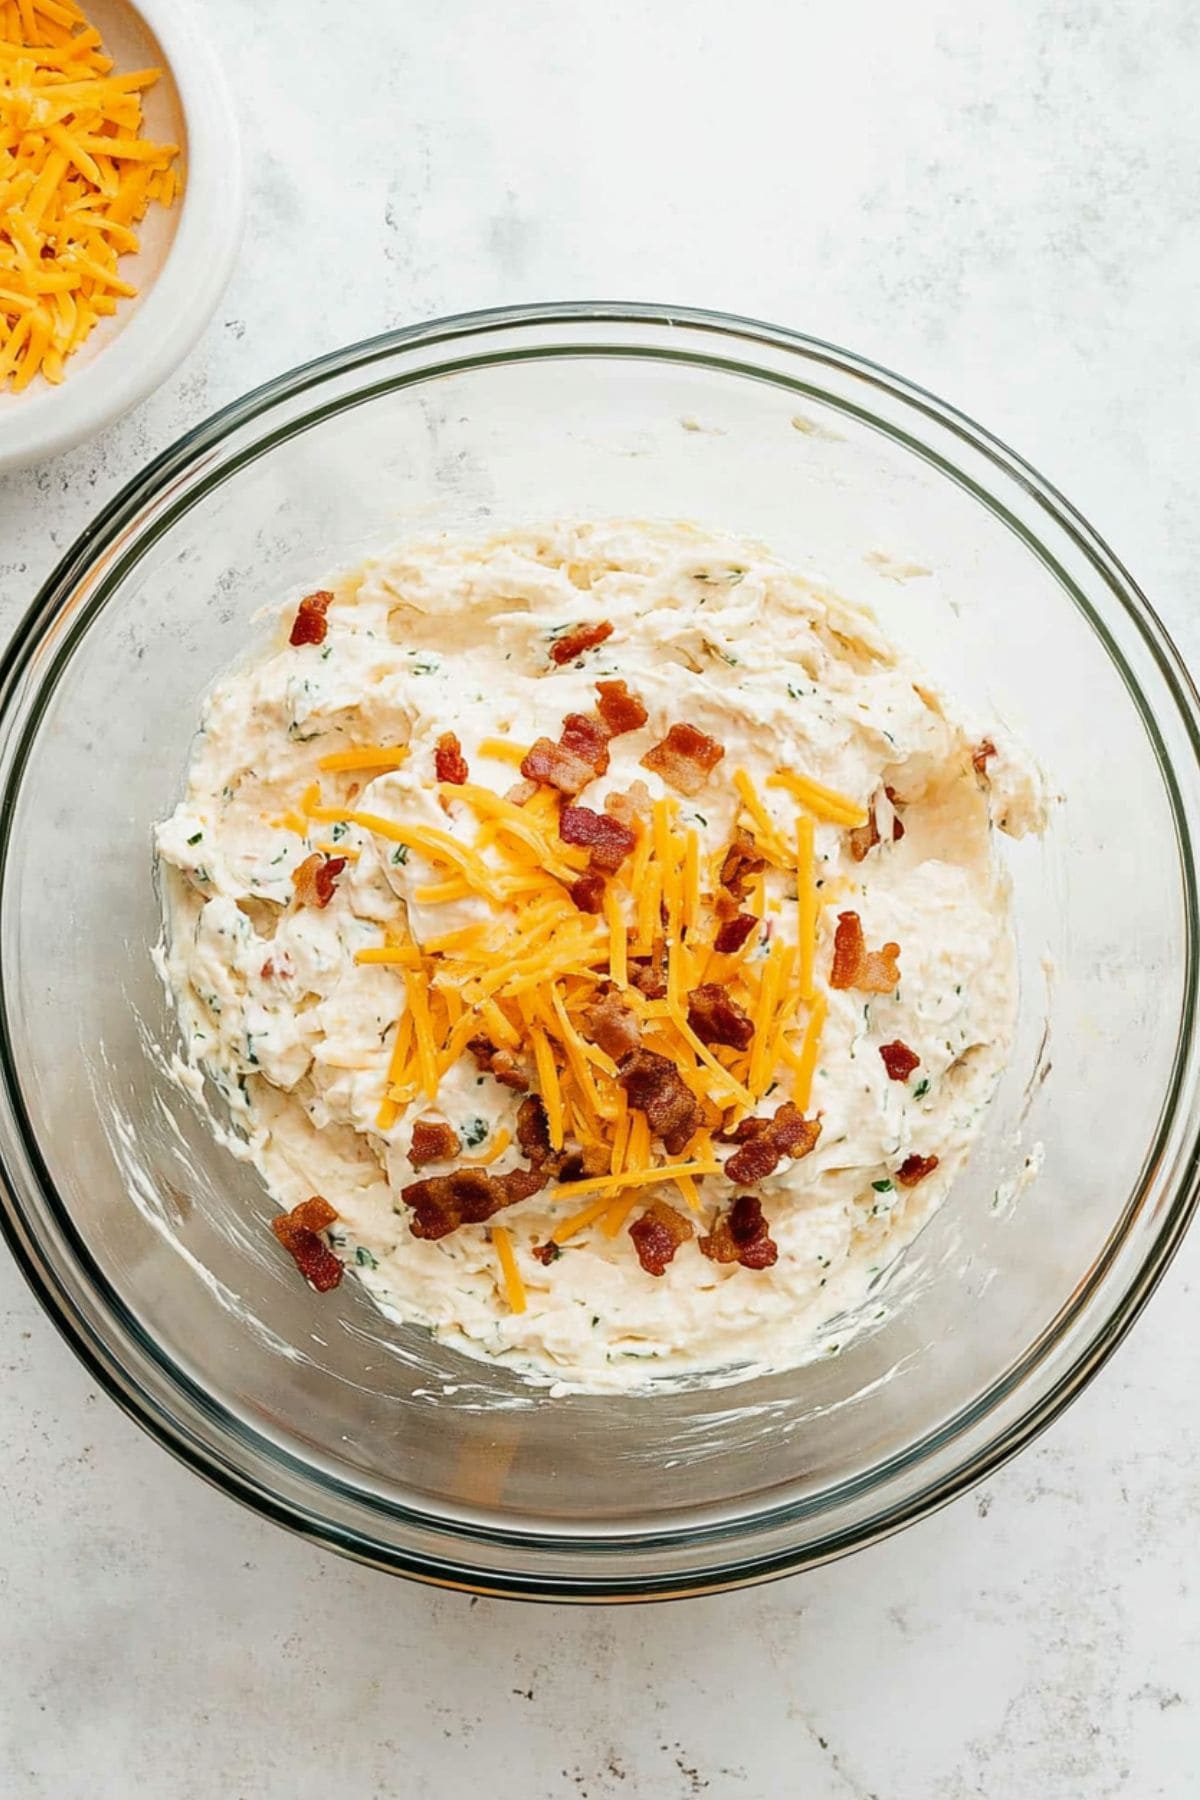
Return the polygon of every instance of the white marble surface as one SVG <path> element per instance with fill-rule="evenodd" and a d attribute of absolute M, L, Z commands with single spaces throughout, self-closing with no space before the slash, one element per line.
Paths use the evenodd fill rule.
<path fill-rule="evenodd" d="M 183 429 L 260 379 L 334 344 L 439 311 L 535 298 L 618 297 L 697 302 L 777 319 L 858 348 L 956 401 L 1021 449 L 1097 521 L 1198 660 L 1200 559 L 1194 426 L 1199 411 L 1200 17 L 1192 0 L 637 0 L 590 9 L 568 1 L 198 0 L 226 54 L 245 123 L 251 182 L 250 230 L 231 290 L 201 346 L 162 392 L 94 445 L 0 484 L 0 635 L 13 626 L 57 555 L 116 486 Z M 175 1465 L 95 1391 L 6 1263 L 0 1270 L 0 1791 L 7 1799 L 448 1800 L 482 1791 L 492 1800 L 873 1800 L 1188 1800 L 1200 1790 L 1200 1445 L 1195 1236 L 1118 1359 L 1046 1438 L 977 1493 L 898 1539 L 841 1565 L 764 1590 L 666 1608 L 588 1612 L 512 1606 L 425 1591 L 344 1565 L 241 1512 Z"/>

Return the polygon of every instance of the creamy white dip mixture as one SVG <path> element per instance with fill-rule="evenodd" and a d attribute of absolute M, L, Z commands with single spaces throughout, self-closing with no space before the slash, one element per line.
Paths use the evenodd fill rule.
<path fill-rule="evenodd" d="M 801 1361 L 822 1321 L 863 1300 L 872 1275 L 895 1257 L 944 1198 L 964 1163 L 1008 1054 L 1014 1014 L 1014 945 L 992 822 L 1017 836 L 1041 818 L 1037 775 L 1000 736 L 984 748 L 868 616 L 747 543 L 679 526 L 613 522 L 406 546 L 334 586 L 322 643 L 290 644 L 300 594 L 281 607 L 276 641 L 208 695 L 183 800 L 157 833 L 166 909 L 164 963 L 193 1067 L 211 1075 L 272 1195 L 284 1209 L 319 1193 L 338 1214 L 326 1240 L 392 1316 L 426 1326 L 461 1349 L 576 1388 L 636 1388 L 651 1375 Z M 673 1156 L 654 1138 L 649 1161 L 713 1169 L 732 1153 L 713 1132 L 747 1114 L 769 1118 L 795 1095 L 821 1128 L 816 1146 L 748 1187 L 711 1174 L 574 1196 L 552 1179 L 537 1195 L 433 1239 L 416 1238 L 404 1189 L 473 1162 L 492 1176 L 527 1164 L 514 1138 L 522 1094 L 496 1080 L 463 1045 L 463 1014 L 548 906 L 559 921 L 525 955 L 526 993 L 497 993 L 531 1090 L 547 1087 L 533 1049 L 533 1023 L 566 1097 L 565 1148 L 576 1145 L 572 1059 L 556 1026 L 545 947 L 566 946 L 558 992 L 577 1027 L 584 998 L 609 976 L 610 917 L 581 913 L 525 843 L 489 829 L 486 808 L 457 798 L 434 774 L 438 740 L 455 733 L 474 788 L 505 796 L 520 780 L 519 751 L 597 706 L 597 681 L 621 679 L 645 706 L 646 724 L 609 742 L 610 766 L 576 797 L 591 810 L 643 781 L 651 803 L 668 800 L 669 860 L 694 833 L 709 937 L 723 855 L 740 826 L 777 853 L 739 905 L 761 917 L 737 956 L 681 951 L 686 979 L 718 980 L 754 1019 L 771 956 L 783 975 L 752 1107 L 735 1102 L 722 1066 L 746 1089 L 752 1058 L 715 1045 L 679 1056 L 704 1109 L 704 1134 Z M 768 1268 L 711 1260 L 698 1245 L 739 1191 L 757 1196 L 778 1256 Z M 830 985 L 838 915 L 855 913 L 868 951 L 898 944 L 899 983 L 886 993 Z M 681 721 L 712 737 L 725 753 L 694 794 L 681 794 L 641 761 Z M 619 1128 L 626 1170 L 638 1116 L 598 1054 L 584 1076 L 607 1111 L 588 1168 L 606 1163 Z M 694 1229 L 659 1276 L 644 1269 L 628 1227 L 656 1200 Z M 803 920 L 796 820 L 813 820 L 814 1001 L 800 998 Z M 460 1032 L 433 1094 L 418 1089 L 417 1021 L 405 1011 L 433 1007 L 432 1034 Z M 645 849 L 608 878 L 632 959 L 648 866 Z M 449 1123 L 456 1154 L 416 1171 L 408 1158 L 417 1119 Z M 302 903 L 292 873 L 315 855 L 349 858 L 328 884 L 329 904 Z M 554 789 L 519 789 L 542 840 L 557 848 Z M 612 634 L 562 667 L 552 647 L 576 627 L 601 621 Z M 659 1051 L 671 1041 L 665 1002 L 625 993 Z M 823 788 L 874 817 L 879 841 L 863 850 Z M 880 1049 L 897 1043 L 919 1060 L 905 1077 L 891 1075 Z M 510 886 L 490 899 L 477 891 L 479 867 Z M 355 749 L 398 766 L 336 767 Z M 932 1170 L 907 1187 L 899 1172 L 936 1157 Z M 576 849 L 558 873 L 567 882 L 587 858 Z M 653 840 L 653 813 L 634 826 Z"/>

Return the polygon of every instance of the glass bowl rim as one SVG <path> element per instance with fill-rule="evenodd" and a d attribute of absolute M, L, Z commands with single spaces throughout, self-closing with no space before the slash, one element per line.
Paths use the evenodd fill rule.
<path fill-rule="evenodd" d="M 912 1495 L 810 1543 L 755 1557 L 745 1538 L 812 1513 L 813 1502 L 792 1503 L 710 1525 L 598 1540 L 579 1534 L 534 1536 L 511 1528 L 475 1527 L 414 1508 L 373 1504 L 388 1517 L 456 1538 L 581 1557 L 666 1544 L 718 1547 L 742 1534 L 736 1558 L 660 1578 L 582 1567 L 568 1575 L 511 1573 L 403 1548 L 355 1533 L 276 1491 L 127 1374 L 120 1339 L 132 1336 L 191 1412 L 262 1460 L 278 1462 L 281 1453 L 264 1438 L 255 1444 L 239 1421 L 147 1338 L 94 1263 L 56 1194 L 21 1100 L 15 1051 L 0 1015 L 0 1074 L 39 1193 L 109 1331 L 101 1332 L 81 1313 L 40 1251 L 36 1229 L 24 1216 L 15 1181 L 0 1157 L 0 1229 L 31 1288 L 72 1349 L 109 1395 L 161 1445 L 219 1489 L 274 1521 L 371 1566 L 464 1591 L 513 1597 L 594 1601 L 663 1598 L 730 1589 L 815 1566 L 915 1522 L 993 1472 L 1049 1424 L 1080 1394 L 1129 1331 L 1175 1254 L 1200 1200 L 1200 1119 L 1192 1117 L 1190 1146 L 1173 1155 L 1178 1172 L 1156 1235 L 1120 1296 L 1050 1387 L 1000 1432 Z M 436 344 L 455 346 L 489 333 L 547 326 L 680 327 L 740 344 L 743 361 L 712 360 L 725 371 L 772 381 L 774 370 L 748 364 L 758 346 L 853 376 L 958 437 L 1038 503 L 1083 555 L 1139 634 L 1176 706 L 1196 767 L 1200 771 L 1200 698 L 1179 652 L 1141 589 L 1082 514 L 1024 459 L 965 413 L 879 364 L 805 333 L 720 311 L 627 302 L 565 302 L 495 308 L 441 317 L 377 335 L 309 360 L 257 386 L 184 433 L 124 485 L 69 547 L 39 590 L 0 657 L 0 753 L 39 646 L 69 604 L 76 585 L 166 487 L 194 474 L 206 453 L 280 404 L 338 376 Z M 1187 964 L 1179 1033 L 1168 1091 L 1145 1169 L 1153 1166 L 1182 1107 L 1196 1096 L 1185 1092 L 1185 1054 L 1197 1013 L 1197 885 L 1185 804 L 1143 688 L 1087 604 L 1081 614 L 1112 655 L 1156 745 L 1176 830 L 1186 902 Z M 1148 1197 L 1144 1171 L 1083 1284 L 1011 1368 L 947 1422 L 869 1472 L 868 1488 L 977 1426 L 1071 1330 Z M 0 797 L 0 902 L 9 847 L 10 795 L 16 793 L 46 698 L 72 649 L 69 641 L 40 673 Z M 652 359 L 672 353 L 630 340 L 610 347 Z M 604 346 L 571 342 L 547 353 L 589 354 Z M 80 622 L 89 625 L 109 598 L 106 583 Z M 338 1487 L 314 1467 L 299 1465 L 306 1482 Z M 684 349 L 673 354 L 696 368 L 710 361 Z M 889 422 L 867 410 L 867 421 L 895 439 Z M 829 1492 L 836 1497 L 862 1487 L 861 1476 Z M 935 465 L 940 460 L 909 442 L 907 447 Z M 355 1502 L 368 1498 L 346 1483 Z"/>

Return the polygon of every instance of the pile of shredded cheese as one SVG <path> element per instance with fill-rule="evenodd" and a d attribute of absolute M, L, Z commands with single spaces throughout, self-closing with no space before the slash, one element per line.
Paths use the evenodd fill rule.
<path fill-rule="evenodd" d="M 699 1208 L 695 1179 L 719 1173 L 711 1130 L 746 1116 L 763 1099 L 781 1062 L 792 1071 L 792 1099 L 802 1111 L 808 1103 L 827 1001 L 814 983 L 814 951 L 820 908 L 836 896 L 836 883 L 814 886 L 813 818 L 852 828 L 867 816 L 855 803 L 805 777 L 780 768 L 770 779 L 800 806 L 794 842 L 780 835 L 745 769 L 733 775 L 741 803 L 740 817 L 771 866 L 797 881 L 797 944 L 776 933 L 764 960 L 752 968 L 746 950 L 720 955 L 713 946 L 718 921 L 714 906 L 723 851 L 703 857 L 696 829 L 679 827 L 679 802 L 662 796 L 638 832 L 637 849 L 607 885 L 602 917 L 579 912 L 568 887 L 587 866 L 588 854 L 561 842 L 555 829 L 561 796 L 546 788 L 521 806 L 476 783 L 438 785 L 443 802 L 472 809 L 479 825 L 471 847 L 435 828 L 323 803 L 319 786 L 312 784 L 280 823 L 346 824 L 423 853 L 445 876 L 413 895 L 420 905 L 450 904 L 475 895 L 495 908 L 494 923 L 473 924 L 416 942 L 407 937 L 357 951 L 356 962 L 400 968 L 408 1002 L 398 1022 L 376 1125 L 385 1132 L 418 1096 L 435 1102 L 443 1079 L 480 1031 L 503 1049 L 531 1048 L 553 1148 L 571 1139 L 612 1158 L 607 1175 L 569 1184 L 572 1201 L 586 1194 L 589 1203 L 560 1221 L 550 1236 L 559 1245 L 597 1222 L 609 1237 L 617 1236 L 646 1185 L 670 1181 L 693 1211 Z M 616 982 L 637 1013 L 645 1046 L 670 1058 L 708 1117 L 681 1160 L 653 1159 L 645 1115 L 629 1111 L 613 1060 L 585 1035 L 584 1011 L 595 998 L 597 978 Z M 705 982 L 718 982 L 748 1012 L 756 1028 L 749 1050 L 705 1046 L 687 1022 L 687 994 Z M 321 759 L 322 774 L 346 776 L 398 768 L 407 753 L 401 747 L 365 746 Z M 629 956 L 648 955 L 665 939 L 665 999 L 649 1000 L 627 982 Z M 493 1228 L 510 1302 L 521 1311 L 525 1298 L 503 1234 Z M 504 739 L 480 747 L 519 765 L 529 748 Z M 748 911 L 764 919 L 764 876 L 752 877 Z M 495 1139 L 481 1165 L 492 1162 L 509 1146 L 507 1135 Z M 344 855 L 342 845 L 317 846 Z"/>
<path fill-rule="evenodd" d="M 179 193 L 178 146 L 143 139 L 141 95 L 162 73 L 152 68 L 117 75 L 99 34 L 72 0 L 0 0 L 0 387 L 22 392 L 39 372 L 51 384 L 62 381 L 66 359 L 79 349 L 100 318 L 115 313 L 120 300 L 136 297 L 138 289 L 119 273 L 119 259 L 140 249 L 136 226 L 154 201 L 170 207 Z"/>

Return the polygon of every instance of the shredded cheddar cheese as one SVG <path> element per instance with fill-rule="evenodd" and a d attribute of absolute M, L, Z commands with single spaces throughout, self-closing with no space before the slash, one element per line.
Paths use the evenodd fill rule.
<path fill-rule="evenodd" d="M 814 815 L 831 823 L 853 828 L 866 824 L 868 816 L 864 809 L 845 796 L 811 779 L 787 770 L 779 770 L 767 780 L 767 786 L 785 789 Z"/>
<path fill-rule="evenodd" d="M 496 1249 L 510 1311 L 521 1315 L 526 1309 L 527 1299 L 523 1281 L 517 1266 L 510 1231 L 504 1226 L 493 1226 L 491 1230 L 492 1241 Z"/>
<path fill-rule="evenodd" d="M 66 360 L 81 347 L 100 319 L 115 312 L 118 300 L 136 298 L 137 287 L 118 273 L 119 259 L 140 249 L 134 229 L 153 203 L 171 207 L 179 191 L 178 146 L 142 138 L 142 94 L 161 77 L 157 68 L 117 75 L 96 31 L 72 0 L 8 0 L 0 9 L 0 386 L 20 393 L 38 375 L 54 385 L 63 380 Z"/>
<path fill-rule="evenodd" d="M 331 773 L 364 770 L 380 773 L 399 768 L 410 754 L 406 746 L 396 746 L 362 745 L 340 752 L 328 754 L 319 760 L 318 766 L 322 771 Z"/>
<path fill-rule="evenodd" d="M 798 915 L 799 995 L 805 1001 L 812 1001 L 818 904 L 815 885 L 814 826 L 811 816 L 801 815 L 796 820 L 797 852 L 796 856 Z"/>

